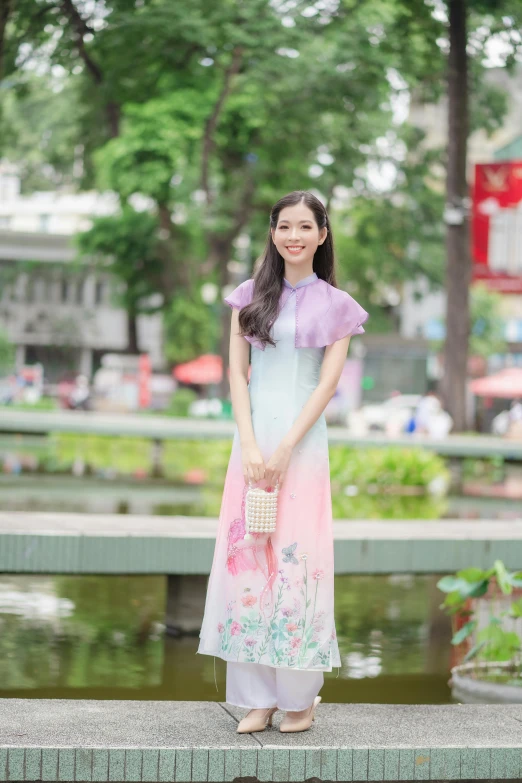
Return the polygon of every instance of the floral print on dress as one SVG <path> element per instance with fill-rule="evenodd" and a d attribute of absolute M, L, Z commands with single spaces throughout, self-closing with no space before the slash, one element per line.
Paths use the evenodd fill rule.
<path fill-rule="evenodd" d="M 320 632 L 325 628 L 325 610 L 315 611 L 320 583 L 325 571 L 316 568 L 309 579 L 307 564 L 308 553 L 296 554 L 297 541 L 282 549 L 283 561 L 289 563 L 288 570 L 280 567 L 277 594 L 273 611 L 268 618 L 264 617 L 258 604 L 258 597 L 251 593 L 251 588 L 247 587 L 238 607 L 236 601 L 230 601 L 227 605 L 227 616 L 225 622 L 218 622 L 217 629 L 221 637 L 221 652 L 230 660 L 255 663 L 263 662 L 268 657 L 271 665 L 304 668 L 311 666 L 328 666 L 330 662 L 331 643 L 335 638 L 335 631 L 330 635 L 328 649 L 319 649 Z M 290 578 L 299 589 L 302 600 L 294 598 L 291 606 L 285 600 L 285 593 L 290 589 Z M 296 580 L 296 565 L 300 570 L 300 574 Z"/>
<path fill-rule="evenodd" d="M 245 517 L 245 504 L 248 487 L 244 486 L 241 510 L 241 516 L 233 520 L 229 528 L 227 544 L 227 571 L 235 577 L 245 571 L 250 570 L 254 571 L 258 570 L 264 573 L 266 583 L 258 601 L 265 619 L 272 613 L 274 602 L 273 587 L 276 577 L 277 561 L 270 536 L 262 533 L 253 533 L 253 539 L 244 540 L 246 530 Z"/>

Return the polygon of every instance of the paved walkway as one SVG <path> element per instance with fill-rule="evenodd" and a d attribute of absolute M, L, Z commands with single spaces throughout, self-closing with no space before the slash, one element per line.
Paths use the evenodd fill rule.
<path fill-rule="evenodd" d="M 0 514 L 0 572 L 35 573 L 113 573 L 208 574 L 212 563 L 218 519 L 201 517 L 5 512 Z M 503 560 L 508 568 L 522 570 L 522 518 L 516 521 L 494 520 L 452 520 L 360 521 L 338 520 L 334 522 L 335 573 L 359 574 L 400 573 L 447 573 L 470 566 L 489 568 L 497 558 Z"/>
<path fill-rule="evenodd" d="M 302 781 L 312 778 L 322 781 L 511 780 L 522 778 L 522 705 L 439 705 L 433 706 L 320 704 L 310 731 L 283 735 L 277 729 L 283 713 L 276 713 L 273 728 L 250 735 L 236 734 L 237 721 L 248 711 L 218 702 L 172 702 L 33 700 L 0 700 L 0 781 L 175 781 L 229 781 L 250 776 L 262 781 Z"/>
<path fill-rule="evenodd" d="M 0 412 L 0 432 L 33 433 L 68 432 L 101 434 L 117 436 L 139 436 L 162 440 L 185 438 L 207 439 L 232 437 L 235 427 L 234 420 L 200 420 L 192 418 L 182 418 L 126 414 L 63 411 L 55 412 L 38 412 L 10 410 L 4 407 Z M 471 456 L 480 457 L 504 456 L 509 459 L 522 460 L 522 440 L 512 440 L 482 435 L 467 436 L 455 435 L 439 440 L 416 435 L 391 438 L 378 434 L 373 434 L 363 437 L 353 436 L 347 428 L 328 426 L 328 439 L 331 444 L 340 443 L 353 446 L 372 446 L 381 447 L 418 445 L 446 456 L 463 457 Z"/>

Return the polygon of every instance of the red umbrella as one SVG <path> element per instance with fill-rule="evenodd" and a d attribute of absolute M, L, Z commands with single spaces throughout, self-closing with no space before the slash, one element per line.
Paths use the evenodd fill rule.
<path fill-rule="evenodd" d="M 470 388 L 473 394 L 487 397 L 506 398 L 508 399 L 513 398 L 522 397 L 522 368 L 518 367 L 513 367 L 502 370 L 496 374 L 473 380 L 470 384 Z"/>
<path fill-rule="evenodd" d="M 212 354 L 205 354 L 196 359 L 176 366 L 173 371 L 173 375 L 179 382 L 190 384 L 216 384 L 220 382 L 222 377 L 222 360 L 220 356 Z"/>

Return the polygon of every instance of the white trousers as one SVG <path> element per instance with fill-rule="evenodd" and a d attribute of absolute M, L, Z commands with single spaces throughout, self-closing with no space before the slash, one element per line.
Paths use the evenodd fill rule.
<path fill-rule="evenodd" d="M 324 671 L 310 670 L 298 670 L 282 667 L 272 667 L 264 664 L 227 661 L 226 684 L 226 702 L 232 705 L 249 709 L 255 709 L 277 707 L 286 711 L 300 711 L 310 707 L 324 684 Z"/>

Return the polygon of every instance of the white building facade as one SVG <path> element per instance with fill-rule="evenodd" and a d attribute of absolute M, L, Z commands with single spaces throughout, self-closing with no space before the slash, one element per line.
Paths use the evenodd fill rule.
<path fill-rule="evenodd" d="M 47 379 L 55 381 L 66 375 L 81 372 L 91 377 L 105 352 L 126 352 L 128 345 L 127 313 L 116 302 L 117 291 L 112 277 L 84 259 L 78 259 L 72 236 L 77 232 L 89 229 L 93 216 L 113 214 L 118 208 L 118 199 L 112 194 L 84 193 L 80 194 L 44 192 L 24 196 L 20 194 L 20 182 L 13 165 L 0 161 L 0 328 L 16 348 L 17 367 L 27 363 L 42 362 Z M 154 369 L 164 369 L 161 315 L 138 316 L 138 339 L 141 352 L 149 353 Z"/>

